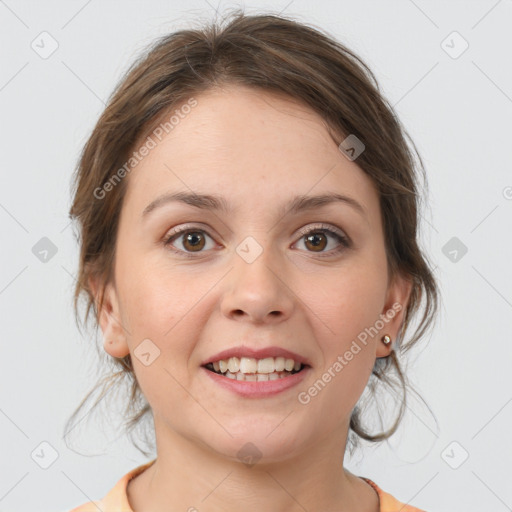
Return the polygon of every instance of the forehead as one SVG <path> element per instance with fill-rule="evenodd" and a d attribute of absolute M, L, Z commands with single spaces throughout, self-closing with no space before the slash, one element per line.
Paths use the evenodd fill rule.
<path fill-rule="evenodd" d="M 272 150 L 275 157 L 279 156 L 291 147 L 295 153 L 303 141 L 309 140 L 309 146 L 315 144 L 319 145 L 334 144 L 328 133 L 324 120 L 308 106 L 293 98 L 282 93 L 241 86 L 230 85 L 220 89 L 212 89 L 195 98 L 198 104 L 179 119 L 178 123 L 166 137 L 167 142 L 174 140 L 181 150 L 200 155 L 209 152 L 216 155 L 241 153 L 253 156 L 258 155 L 260 149 Z"/>
<path fill-rule="evenodd" d="M 376 198 L 370 180 L 355 163 L 343 156 L 329 133 L 325 120 L 306 105 L 286 95 L 239 86 L 231 86 L 206 92 L 194 97 L 196 105 L 181 112 L 177 108 L 174 127 L 159 140 L 151 134 L 156 144 L 130 174 L 128 192 L 125 201 L 135 202 L 139 210 L 144 209 L 148 201 L 167 191 L 175 191 L 229 193 L 233 201 L 243 203 L 248 194 L 264 194 L 269 202 L 294 189 L 297 194 L 305 194 L 314 188 L 318 192 L 335 189 L 359 195 L 363 204 Z"/>

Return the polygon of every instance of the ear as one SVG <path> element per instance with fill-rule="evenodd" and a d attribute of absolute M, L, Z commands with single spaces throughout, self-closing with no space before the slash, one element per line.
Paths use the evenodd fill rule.
<path fill-rule="evenodd" d="M 112 283 L 106 283 L 102 308 L 98 311 L 100 298 L 100 280 L 94 277 L 89 277 L 89 286 L 95 298 L 95 302 L 98 313 L 98 321 L 103 334 L 105 351 L 114 358 L 122 358 L 129 354 L 129 349 L 126 335 L 127 331 L 122 325 L 118 298 L 116 289 Z"/>
<path fill-rule="evenodd" d="M 385 325 L 384 325 L 379 334 L 376 350 L 376 357 L 387 357 L 393 349 L 405 318 L 405 315 L 411 292 L 413 283 L 411 279 L 406 277 L 401 274 L 397 274 L 393 280 L 389 283 L 384 307 L 381 313 L 381 317 Z M 389 335 L 392 342 L 387 345 L 380 340 L 385 334 Z"/>

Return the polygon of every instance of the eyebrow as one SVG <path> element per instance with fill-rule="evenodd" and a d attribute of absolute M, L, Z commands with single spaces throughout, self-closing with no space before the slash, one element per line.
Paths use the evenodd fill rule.
<path fill-rule="evenodd" d="M 184 192 L 173 192 L 164 194 L 158 197 L 145 207 L 142 213 L 143 218 L 147 217 L 149 213 L 167 204 L 175 202 L 180 202 L 200 209 L 224 212 L 231 215 L 232 210 L 224 198 L 216 195 Z M 348 196 L 336 193 L 329 193 L 312 196 L 299 195 L 290 200 L 284 207 L 284 211 L 294 214 L 335 203 L 344 203 L 351 207 L 364 217 L 367 217 L 365 208 L 358 202 L 354 199 Z"/>

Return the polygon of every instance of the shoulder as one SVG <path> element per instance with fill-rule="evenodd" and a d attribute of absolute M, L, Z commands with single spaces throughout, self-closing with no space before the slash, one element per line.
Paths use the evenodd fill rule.
<path fill-rule="evenodd" d="M 373 487 L 377 493 L 379 497 L 380 505 L 380 512 L 427 512 L 423 510 L 402 502 L 397 499 L 390 494 L 381 489 L 376 483 L 369 479 L 364 477 L 360 477 Z"/>
<path fill-rule="evenodd" d="M 133 512 L 129 504 L 126 491 L 128 482 L 133 478 L 142 472 L 154 463 L 157 460 L 155 459 L 133 469 L 121 477 L 110 491 L 100 500 L 90 501 L 68 511 L 69 512 L 96 512 L 100 511 L 105 512 Z"/>

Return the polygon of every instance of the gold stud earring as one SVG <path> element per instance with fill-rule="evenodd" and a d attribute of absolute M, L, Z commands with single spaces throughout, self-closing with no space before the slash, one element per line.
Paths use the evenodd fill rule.
<path fill-rule="evenodd" d="M 391 338 L 390 336 L 386 334 L 381 339 L 381 340 L 384 344 L 389 345 L 391 342 Z"/>

